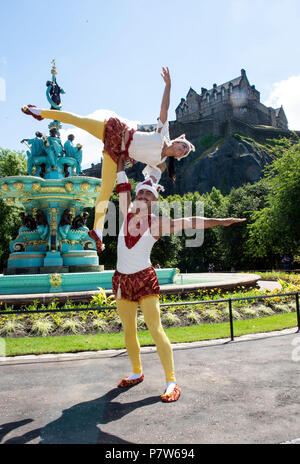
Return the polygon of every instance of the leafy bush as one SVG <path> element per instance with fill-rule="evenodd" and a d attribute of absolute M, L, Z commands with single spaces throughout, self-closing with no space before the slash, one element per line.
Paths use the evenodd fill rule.
<path fill-rule="evenodd" d="M 165 314 L 164 312 L 161 318 L 162 324 L 167 327 L 168 327 L 180 324 L 180 318 L 175 314 L 169 311 L 168 310 Z"/>
<path fill-rule="evenodd" d="M 90 304 L 90 306 L 94 306 L 98 307 L 106 305 L 107 299 L 104 289 L 100 288 L 98 288 L 98 290 L 99 292 L 92 297 Z"/>
<path fill-rule="evenodd" d="M 239 308 L 239 314 L 240 312 L 243 316 L 250 317 L 256 317 L 258 316 L 258 312 L 257 309 L 248 306 L 244 306 Z"/>
<path fill-rule="evenodd" d="M 199 324 L 201 321 L 201 317 L 197 312 L 193 311 L 189 311 L 186 315 L 187 318 L 190 323 L 195 324 Z"/>
<path fill-rule="evenodd" d="M 138 315 L 137 320 L 137 326 L 138 330 L 143 330 L 147 328 L 144 318 L 143 314 L 139 314 L 141 315 Z"/>
<path fill-rule="evenodd" d="M 108 324 L 105 319 L 102 318 L 102 317 L 98 317 L 94 319 L 93 318 L 92 325 L 93 329 L 97 331 L 104 332 L 104 333 L 108 332 Z"/>
<path fill-rule="evenodd" d="M 12 335 L 16 335 L 22 333 L 24 329 L 23 325 L 18 321 L 14 318 L 6 320 L 0 329 L 0 335 L 5 336 Z"/>
<path fill-rule="evenodd" d="M 278 303 L 274 305 L 273 306 L 275 312 L 284 313 L 291 312 L 291 307 L 287 304 L 282 303 Z"/>
<path fill-rule="evenodd" d="M 55 328 L 55 324 L 46 318 L 40 317 L 34 321 L 31 328 L 31 332 L 36 335 L 41 336 L 48 336 Z"/>
<path fill-rule="evenodd" d="M 256 309 L 257 309 L 258 314 L 264 316 L 273 315 L 274 313 L 273 309 L 270 307 L 266 305 L 258 305 Z"/>
<path fill-rule="evenodd" d="M 76 334 L 84 330 L 83 324 L 76 319 L 74 318 L 66 318 L 62 323 L 61 327 L 64 332 Z"/>
<path fill-rule="evenodd" d="M 233 320 L 237 320 L 241 319 L 241 316 L 240 312 L 235 309 L 232 309 L 232 314 Z M 223 309 L 222 314 L 223 315 L 223 319 L 225 318 L 226 320 L 229 319 L 229 308 L 227 307 Z"/>
<path fill-rule="evenodd" d="M 221 315 L 220 314 L 217 310 L 213 309 L 206 309 L 202 314 L 202 316 L 203 320 L 207 320 L 211 322 L 216 322 L 220 320 L 221 319 Z"/>
<path fill-rule="evenodd" d="M 111 312 L 109 316 L 110 318 L 110 323 L 112 327 L 113 330 L 120 330 L 122 327 L 122 323 L 120 318 L 117 312 Z"/>

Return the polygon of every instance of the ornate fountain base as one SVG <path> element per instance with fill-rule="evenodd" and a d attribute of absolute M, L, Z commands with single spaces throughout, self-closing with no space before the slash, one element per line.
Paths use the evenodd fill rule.
<path fill-rule="evenodd" d="M 103 266 L 100 266 L 95 243 L 88 235 L 88 229 L 86 222 L 88 214 L 84 209 L 88 207 L 94 207 L 95 200 L 99 194 L 101 179 L 79 176 L 64 178 L 51 178 L 45 179 L 33 176 L 13 176 L 11 177 L 0 178 L 0 196 L 7 204 L 18 208 L 22 211 L 20 215 L 23 224 L 20 228 L 16 239 L 10 242 L 10 253 L 6 269 L 4 269 L 4 275 L 19 275 L 65 273 L 92 272 L 98 272 L 103 270 Z"/>
<path fill-rule="evenodd" d="M 65 273 L 84 272 L 99 272 L 104 270 L 104 265 L 99 265 L 97 252 L 93 250 L 85 250 L 83 251 L 71 251 L 63 253 L 57 252 L 19 252 L 11 253 L 9 257 L 7 267 L 4 271 L 4 275 L 25 274 L 23 275 L 32 274 Z"/>

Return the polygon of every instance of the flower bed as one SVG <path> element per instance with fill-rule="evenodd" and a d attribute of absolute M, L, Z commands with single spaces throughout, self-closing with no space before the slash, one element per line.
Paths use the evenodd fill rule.
<path fill-rule="evenodd" d="M 56 299 L 46 306 L 36 301 L 26 308 L 27 314 L 9 314 L 13 309 L 6 306 L 7 315 L 0 315 L 0 337 L 6 337 L 43 336 L 73 334 L 115 333 L 122 331 L 122 325 L 115 306 L 115 301 L 113 297 L 106 298 L 105 291 L 101 292 L 93 297 L 89 305 L 77 304 L 73 302 L 67 302 L 63 308 L 70 310 L 66 312 L 55 312 L 60 309 Z M 161 303 L 172 306 L 161 306 L 161 318 L 163 327 L 181 327 L 198 324 L 225 322 L 229 321 L 229 312 L 228 303 L 216 301 L 220 299 L 260 296 L 268 294 L 267 290 L 261 291 L 257 288 L 249 289 L 241 287 L 232 292 L 225 292 L 220 289 L 208 290 L 202 290 L 184 297 L 186 301 L 194 301 L 196 303 L 184 306 L 175 304 L 184 301 L 178 296 L 161 296 Z M 233 318 L 237 320 L 254 318 L 296 311 L 295 297 L 291 296 L 284 297 L 266 298 L 259 300 L 251 300 L 233 301 Z M 286 293 L 300 291 L 300 276 L 291 274 L 283 275 L 276 274 L 277 279 L 281 278 L 282 290 L 272 291 L 272 295 L 279 293 Z M 146 329 L 142 314 L 139 309 L 137 323 L 139 331 Z M 32 313 L 36 310 L 46 310 L 50 312 L 40 314 Z M 106 309 L 94 310 L 96 308 L 105 307 Z M 196 301 L 203 301 L 199 305 Z"/>

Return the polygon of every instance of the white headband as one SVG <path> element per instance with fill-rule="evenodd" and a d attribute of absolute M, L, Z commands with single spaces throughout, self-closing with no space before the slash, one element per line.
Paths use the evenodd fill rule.
<path fill-rule="evenodd" d="M 154 183 L 152 179 L 151 178 L 147 178 L 147 179 L 137 185 L 135 191 L 136 191 L 136 195 L 141 189 L 145 189 L 148 190 L 153 193 L 156 198 L 158 199 L 159 193 L 159 191 L 164 191 L 164 187 L 159 184 Z"/>
<path fill-rule="evenodd" d="M 185 138 L 185 134 L 180 135 L 182 136 L 177 137 L 177 138 L 172 140 L 172 142 L 177 142 L 184 143 L 188 148 L 188 152 L 181 158 L 185 158 L 191 151 L 195 152 L 195 148 L 194 145 Z"/>

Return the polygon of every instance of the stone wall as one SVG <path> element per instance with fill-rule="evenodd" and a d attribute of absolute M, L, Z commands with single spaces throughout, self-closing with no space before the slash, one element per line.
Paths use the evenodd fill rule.
<path fill-rule="evenodd" d="M 195 141 L 204 136 L 211 134 L 217 137 L 224 137 L 238 133 L 245 135 L 254 139 L 264 141 L 268 138 L 277 138 L 280 136 L 284 136 L 289 137 L 292 132 L 287 129 L 282 129 L 273 127 L 265 128 L 259 128 L 254 126 L 259 125 L 266 125 L 262 112 L 257 118 L 253 118 L 253 125 L 247 123 L 239 118 L 232 117 L 225 120 L 214 118 L 208 118 L 196 121 L 183 122 L 173 121 L 170 122 L 170 135 L 171 139 L 175 138 L 184 133 L 186 134 L 186 138 Z M 296 133 L 300 134 L 300 131 Z"/>

